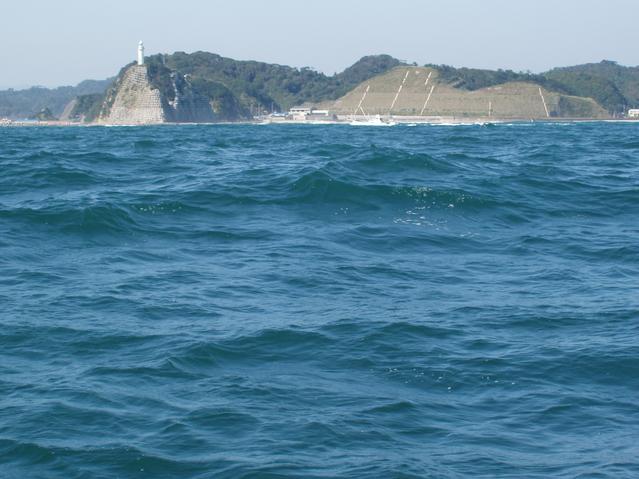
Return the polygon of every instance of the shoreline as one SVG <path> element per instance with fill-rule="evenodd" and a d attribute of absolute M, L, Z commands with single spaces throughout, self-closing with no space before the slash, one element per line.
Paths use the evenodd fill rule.
<path fill-rule="evenodd" d="M 3 120 L 0 124 L 0 128 L 33 127 L 133 127 L 166 126 L 191 126 L 214 125 L 259 125 L 263 126 L 278 125 L 305 125 L 314 126 L 343 125 L 350 126 L 353 120 L 360 121 L 365 119 L 348 117 L 325 121 L 319 120 L 311 121 L 280 119 L 275 120 L 266 118 L 262 120 L 246 121 L 234 121 L 207 123 L 169 123 L 129 124 L 85 123 L 58 121 L 46 121 L 42 122 L 17 120 Z M 402 125 L 461 126 L 483 125 L 492 124 L 497 125 L 519 123 L 523 124 L 536 123 L 546 124 L 565 123 L 639 123 L 639 119 L 562 118 L 529 119 L 521 118 L 496 118 L 484 117 L 470 118 L 448 117 L 398 117 L 394 116 L 384 118 L 392 121 L 398 126 Z"/>

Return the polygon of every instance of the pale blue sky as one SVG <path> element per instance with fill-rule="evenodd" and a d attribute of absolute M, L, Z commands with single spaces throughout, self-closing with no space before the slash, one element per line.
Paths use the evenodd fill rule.
<path fill-rule="evenodd" d="M 0 9 L 0 88 L 39 85 L 53 86 L 76 83 L 87 78 L 105 78 L 116 74 L 122 66 L 135 58 L 137 41 L 144 39 L 149 53 L 205 50 L 238 59 L 252 59 L 296 66 L 310 66 L 330 74 L 342 70 L 366 54 L 387 53 L 409 62 L 447 64 L 473 67 L 541 71 L 554 67 L 610 59 L 628 65 L 639 65 L 638 28 L 639 19 L 639 0 L 329 0 L 315 1 L 293 0 L 126 0 L 3 0 Z"/>

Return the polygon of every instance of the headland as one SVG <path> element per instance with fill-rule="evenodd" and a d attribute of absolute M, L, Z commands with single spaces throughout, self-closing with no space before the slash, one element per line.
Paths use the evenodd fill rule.
<path fill-rule="evenodd" d="M 639 69 L 620 66 L 613 62 L 558 69 L 542 74 L 467 69 L 433 65 L 409 65 L 386 55 L 365 57 L 340 74 L 328 76 L 307 68 L 301 69 L 258 62 L 238 61 L 203 52 L 146 56 L 140 42 L 136 61 L 127 65 L 110 81 L 84 83 L 85 90 L 70 98 L 74 90 L 51 91 L 48 96 L 42 90 L 22 92 L 22 103 L 16 100 L 17 92 L 0 92 L 0 126 L 136 125 L 237 122 L 325 124 L 332 123 L 374 124 L 417 123 L 451 124 L 511 121 L 583 121 L 639 118 Z"/>

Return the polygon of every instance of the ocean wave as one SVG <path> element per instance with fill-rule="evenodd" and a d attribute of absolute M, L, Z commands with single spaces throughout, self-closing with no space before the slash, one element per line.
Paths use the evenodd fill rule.
<path fill-rule="evenodd" d="M 639 253 L 636 242 L 639 175 L 633 156 L 632 124 L 514 125 L 370 129 L 330 127 L 232 125 L 113 128 L 8 129 L 0 140 L 0 345 L 0 450 L 2 477 L 267 477 L 580 476 L 597 470 L 602 477 L 637 476 L 632 438 L 638 424 L 633 413 L 639 372 L 636 365 Z"/>

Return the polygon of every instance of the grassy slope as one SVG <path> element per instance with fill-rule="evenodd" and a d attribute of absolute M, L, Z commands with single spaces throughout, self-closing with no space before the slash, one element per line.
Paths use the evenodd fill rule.
<path fill-rule="evenodd" d="M 423 114 L 428 116 L 484 117 L 488 115 L 489 105 L 492 105 L 493 116 L 503 118 L 546 118 L 546 113 L 539 91 L 540 85 L 529 81 L 509 81 L 505 83 L 491 82 L 476 89 L 462 88 L 458 82 L 454 82 L 438 69 L 431 67 L 398 67 L 393 70 L 363 83 L 345 96 L 334 102 L 325 102 L 321 105 L 342 114 L 350 114 L 354 112 L 366 88 L 371 86 L 363 105 L 365 111 L 369 114 L 420 115 L 431 88 L 436 87 Z M 566 117 L 603 118 L 607 117 L 606 111 L 590 99 L 575 97 L 541 87 L 552 117 Z M 401 82 L 406 78 L 402 91 L 392 111 L 389 110 Z"/>

